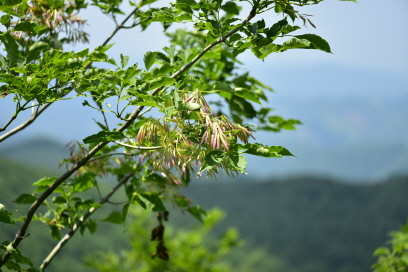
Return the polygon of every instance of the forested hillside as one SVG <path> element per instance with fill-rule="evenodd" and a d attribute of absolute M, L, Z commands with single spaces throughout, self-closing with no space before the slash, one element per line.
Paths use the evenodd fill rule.
<path fill-rule="evenodd" d="M 259 182 L 241 179 L 237 181 L 217 181 L 203 180 L 194 182 L 190 188 L 181 191 L 196 203 L 206 208 L 218 206 L 227 212 L 227 217 L 217 230 L 218 234 L 231 226 L 237 226 L 242 237 L 247 243 L 247 251 L 266 247 L 271 257 L 260 254 L 266 258 L 274 258 L 278 257 L 295 271 L 304 272 L 317 272 L 370 271 L 369 267 L 374 261 L 372 254 L 375 248 L 381 246 L 388 239 L 386 235 L 389 231 L 394 230 L 408 218 L 408 208 L 406 194 L 408 190 L 408 176 L 399 176 L 376 184 L 358 185 L 349 185 L 339 181 L 320 177 L 301 177 L 286 179 L 272 179 L 267 182 Z M 27 188 L 22 184 L 29 184 L 46 175 L 51 175 L 52 171 L 31 168 L 17 163 L 13 163 L 3 158 L 0 164 L 1 203 L 13 209 L 21 209 L 23 213 L 25 208 L 10 202 L 22 193 L 21 188 Z M 109 237 L 99 237 L 87 235 L 85 244 L 78 235 L 62 253 L 52 271 L 64 271 L 62 267 L 68 265 L 73 255 L 78 261 L 92 248 L 101 249 L 108 247 L 113 250 L 127 247 L 123 227 L 101 224 L 101 228 L 110 228 Z M 39 243 L 50 245 L 41 247 L 45 250 L 52 248 L 55 242 L 36 229 L 46 227 L 40 224 L 31 226 L 29 239 L 38 239 Z M 193 222 L 191 216 L 172 211 L 169 223 L 185 227 L 186 221 Z M 246 251 L 240 251 L 230 257 L 230 261 L 238 266 Z M 34 250 L 35 260 L 40 261 L 47 253 Z M 79 263 L 72 264 L 82 271 L 87 270 Z M 14 228 L 0 231 L 9 231 L 11 236 L 15 232 Z M 259 271 L 270 271 L 262 265 Z M 96 214 L 97 219 L 104 215 Z M 259 262 L 263 260 L 253 260 Z"/>
<path fill-rule="evenodd" d="M 401 176 L 385 180 L 381 183 L 364 185 L 350 185 L 340 181 L 327 178 L 311 177 L 301 177 L 276 180 L 272 179 L 268 182 L 259 183 L 255 182 L 231 182 L 225 183 L 221 181 L 196 184 L 187 189 L 185 193 L 199 204 L 206 208 L 218 206 L 227 211 L 227 217 L 224 223 L 224 227 L 228 224 L 238 227 L 243 237 L 253 245 L 266 247 L 272 254 L 282 257 L 285 261 L 301 271 L 319 272 L 336 271 L 368 271 L 374 260 L 372 256 L 373 251 L 387 240 L 387 233 L 398 228 L 408 217 L 408 201 L 406 195 L 408 188 L 408 176 Z"/>

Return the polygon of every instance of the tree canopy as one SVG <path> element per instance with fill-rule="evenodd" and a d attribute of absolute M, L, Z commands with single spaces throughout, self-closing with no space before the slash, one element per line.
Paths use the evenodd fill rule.
<path fill-rule="evenodd" d="M 28 266 L 35 270 L 29 258 L 23 256 L 18 247 L 27 236 L 27 230 L 32 220 L 38 220 L 49 226 L 53 237 L 59 241 L 39 269 L 44 270 L 63 246 L 78 231 L 95 233 L 97 221 L 88 219 L 96 210 L 111 202 L 110 197 L 122 187 L 126 195 L 121 211 L 115 211 L 103 220 L 117 224 L 125 224 L 130 205 L 139 205 L 147 210 L 164 214 L 168 205 L 173 205 L 189 213 L 201 221 L 205 211 L 178 192 L 178 188 L 188 185 L 193 176 L 206 176 L 214 178 L 222 171 L 232 176 L 245 172 L 246 154 L 264 157 L 294 156 L 283 146 L 268 146 L 255 141 L 254 132 L 258 130 L 277 132 L 283 129 L 293 129 L 301 121 L 274 116 L 272 108 L 267 107 L 267 94 L 271 89 L 244 70 L 238 56 L 247 51 L 263 61 L 271 54 L 294 49 L 315 49 L 331 53 L 329 44 L 322 38 L 314 34 L 296 35 L 296 31 L 307 25 L 314 27 L 309 15 L 300 13 L 302 6 L 318 4 L 324 0 L 252 0 L 246 1 L 196 0 L 178 0 L 167 5 L 153 0 L 128 1 L 133 10 L 127 12 L 121 0 L 111 1 L 56 0 L 48 1 L 9 0 L 0 4 L 2 29 L 0 40 L 6 54 L 0 56 L 0 92 L 3 97 L 13 96 L 15 111 L 6 124 L 1 124 L 0 143 L 34 122 L 49 106 L 68 99 L 81 99 L 83 106 L 90 107 L 101 113 L 101 120 L 95 120 L 101 130 L 70 146 L 70 157 L 63 160 L 68 170 L 60 176 L 43 178 L 32 184 L 36 187 L 34 192 L 26 192 L 15 198 L 17 204 L 32 204 L 24 217 L 17 219 L 4 205 L 0 205 L 0 222 L 7 224 L 21 223 L 14 239 L 7 237 L 0 248 L 3 252 L 0 265 L 18 271 Z M 130 63 L 127 55 L 113 56 L 108 54 L 111 47 L 110 40 L 118 31 L 133 28 L 149 31 L 149 26 L 159 21 L 170 44 L 161 51 L 144 53 L 142 64 Z M 103 43 L 93 50 L 65 51 L 67 45 L 88 42 L 90 37 L 86 31 L 86 21 L 77 14 L 93 5 L 115 22 L 116 27 Z M 113 176 L 117 181 L 107 195 L 99 195 L 99 201 L 87 197 L 86 192 L 91 189 L 98 191 L 98 180 L 105 175 Z M 17 116 L 25 111 L 31 111 L 32 115 L 27 121 L 11 129 Z M 163 243 L 158 243 L 156 250 L 158 256 L 165 256 L 166 248 Z M 267 25 L 265 18 L 277 13 L 275 23 Z M 108 123 L 106 114 L 115 115 L 117 124 Z M 169 27 L 175 24 L 183 24 L 179 29 L 169 32 Z M 47 212 L 40 214 L 39 207 L 46 207 Z M 184 24 L 189 24 L 192 30 L 185 30 Z M 243 9 L 243 1 L 251 7 Z"/>

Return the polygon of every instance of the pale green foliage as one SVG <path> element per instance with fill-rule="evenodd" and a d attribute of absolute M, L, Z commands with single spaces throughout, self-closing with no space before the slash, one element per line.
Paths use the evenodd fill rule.
<path fill-rule="evenodd" d="M 88 255 L 85 259 L 85 263 L 90 267 L 102 272 L 115 271 L 133 271 L 137 272 L 172 271 L 184 272 L 197 271 L 216 272 L 231 271 L 231 266 L 221 259 L 233 248 L 241 245 L 237 230 L 232 228 L 228 230 L 221 236 L 217 238 L 210 232 L 222 219 L 226 215 L 218 209 L 210 210 L 204 220 L 202 225 L 198 225 L 193 230 L 179 229 L 169 226 L 164 222 L 165 229 L 164 242 L 170 253 L 170 257 L 168 261 L 157 259 L 153 259 L 146 252 L 154 252 L 156 244 L 150 241 L 150 231 L 158 222 L 144 211 L 139 208 L 137 209 L 131 209 L 128 216 L 132 223 L 126 226 L 127 234 L 129 238 L 131 249 L 118 252 L 109 252 L 103 251 L 93 254 Z"/>
<path fill-rule="evenodd" d="M 373 255 L 377 257 L 377 261 L 372 267 L 374 272 L 404 272 L 408 270 L 408 222 L 406 225 L 402 226 L 401 230 L 390 233 L 391 238 L 389 242 L 390 247 L 381 247 L 376 250 Z"/>

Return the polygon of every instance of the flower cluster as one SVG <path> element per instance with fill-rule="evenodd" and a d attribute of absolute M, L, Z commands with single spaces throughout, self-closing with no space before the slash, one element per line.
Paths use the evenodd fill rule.
<path fill-rule="evenodd" d="M 180 112 L 178 116 L 171 116 L 165 117 L 160 120 L 149 120 L 142 125 L 139 130 L 137 135 L 135 144 L 139 146 L 161 146 L 162 148 L 157 150 L 144 152 L 143 155 L 145 160 L 149 160 L 154 170 L 158 172 L 173 184 L 178 185 L 182 183 L 175 173 L 175 171 L 180 173 L 184 179 L 188 171 L 191 173 L 197 173 L 198 169 L 203 165 L 206 155 L 212 151 L 229 152 L 231 145 L 235 143 L 239 140 L 247 144 L 249 137 L 254 138 L 252 134 L 252 129 L 231 122 L 226 115 L 217 116 L 203 96 L 196 92 L 182 100 L 186 102 L 196 103 L 200 105 L 199 110 L 195 111 L 192 119 L 185 118 L 186 114 L 192 114 L 192 112 Z M 220 168 L 225 168 L 225 164 L 220 163 Z"/>
<path fill-rule="evenodd" d="M 83 19 L 76 14 L 72 12 L 76 7 L 74 2 L 68 0 L 68 3 L 62 2 L 60 3 L 56 1 L 54 6 L 52 6 L 47 1 L 41 0 L 33 0 L 27 1 L 27 5 L 21 17 L 18 22 L 14 22 L 13 25 L 23 21 L 34 22 L 51 30 L 57 30 L 56 34 L 61 32 L 66 33 L 65 42 L 71 42 L 75 44 L 79 42 L 81 43 L 85 43 L 89 42 L 87 33 L 81 30 L 86 23 Z M 16 31 L 12 33 L 19 38 L 24 38 L 25 32 L 20 31 Z M 15 9 L 21 9 L 18 5 Z"/>

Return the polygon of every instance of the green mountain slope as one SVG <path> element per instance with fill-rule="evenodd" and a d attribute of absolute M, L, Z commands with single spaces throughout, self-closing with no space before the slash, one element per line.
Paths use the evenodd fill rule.
<path fill-rule="evenodd" d="M 282 258 L 285 262 L 303 272 L 318 272 L 369 271 L 369 266 L 373 262 L 372 253 L 376 247 L 381 246 L 387 240 L 386 233 L 395 229 L 407 219 L 408 209 L 406 194 L 408 190 L 408 176 L 397 177 L 375 184 L 351 185 L 345 180 L 332 180 L 327 178 L 303 177 L 284 179 L 266 180 L 262 183 L 251 181 L 241 176 L 238 181 L 193 181 L 192 186 L 183 190 L 187 196 L 192 198 L 195 203 L 207 208 L 218 206 L 227 212 L 227 218 L 218 230 L 220 231 L 228 226 L 238 226 L 243 238 L 252 247 L 266 247 L 271 254 Z M 28 207 L 15 205 L 12 201 L 21 193 L 29 193 L 31 183 L 45 176 L 53 176 L 55 171 L 29 168 L 23 164 L 9 161 L 9 157 L 13 157 L 17 160 L 26 161 L 23 151 L 19 157 L 5 153 L 7 157 L 0 157 L 0 179 L 1 203 L 11 210 L 20 210 L 17 214 L 23 214 Z M 69 256 L 76 256 L 80 259 L 86 252 L 95 248 L 120 248 L 126 245 L 126 238 L 121 227 L 101 224 L 101 228 L 107 228 L 110 232 L 109 237 L 86 236 L 83 241 L 81 237 L 75 237 L 73 243 L 64 252 L 68 257 L 55 264 L 51 271 L 65 271 L 57 269 L 61 264 L 69 264 Z M 33 225 L 30 230 L 30 239 L 41 242 L 45 251 L 36 250 L 34 255 L 39 262 L 56 242 L 42 235 L 43 226 Z M 182 225 L 189 216 L 179 217 L 172 211 L 171 222 Z M 15 227 L 0 229 L 0 233 L 7 233 L 10 240 L 15 233 Z M 55 147 L 54 157 L 61 156 L 61 150 Z M 47 144 L 35 146 L 40 150 L 51 146 Z M 22 243 L 23 248 L 29 249 L 31 243 Z M 78 261 L 79 271 L 85 271 Z M 27 145 L 25 151 L 30 150 L 31 145 Z M 47 160 L 43 160 L 42 165 L 47 165 Z M 103 218 L 99 211 L 96 217 Z"/>
<path fill-rule="evenodd" d="M 0 145 L 0 157 L 9 160 L 22 163 L 22 164 L 35 167 L 40 167 L 46 169 L 57 170 L 59 167 L 59 162 L 64 158 L 69 156 L 69 151 L 67 147 L 63 144 L 49 138 L 41 137 L 30 139 L 18 143 L 14 142 L 11 145 L 5 144 Z"/>
<path fill-rule="evenodd" d="M 238 227 L 243 237 L 253 245 L 267 247 L 271 253 L 280 257 L 300 271 L 320 272 L 367 271 L 374 260 L 372 256 L 373 251 L 387 240 L 386 233 L 397 228 L 408 219 L 408 202 L 406 196 L 408 189 L 408 176 L 393 178 L 382 183 L 367 185 L 349 185 L 323 178 L 303 177 L 259 183 L 249 182 L 242 183 L 220 182 L 198 183 L 185 190 L 185 194 L 193 199 L 195 203 L 207 208 L 218 206 L 228 213 L 223 227 L 231 225 Z"/>

